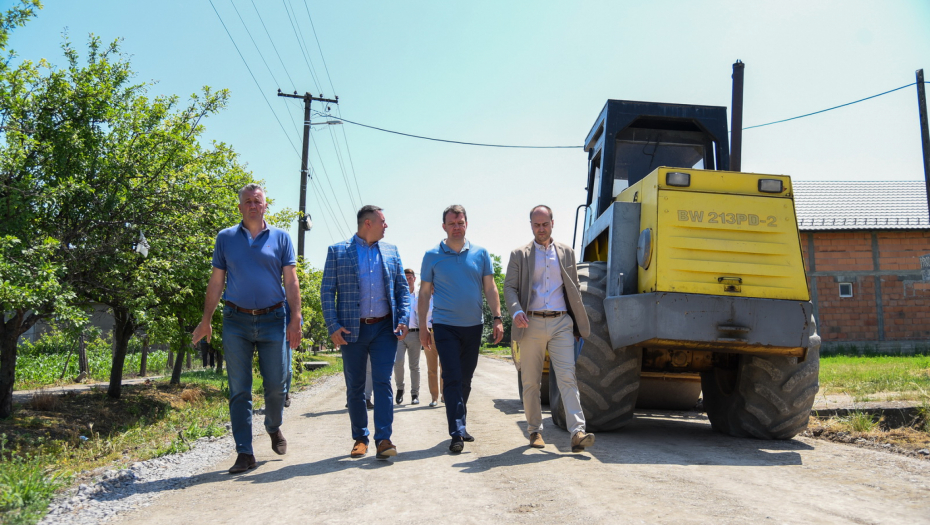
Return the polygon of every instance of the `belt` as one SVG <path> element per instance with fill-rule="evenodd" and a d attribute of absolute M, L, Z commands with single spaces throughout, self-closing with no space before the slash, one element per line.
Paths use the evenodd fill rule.
<path fill-rule="evenodd" d="M 360 319 L 360 323 L 363 324 L 375 324 L 387 318 L 387 315 L 379 317 L 361 318 Z"/>
<path fill-rule="evenodd" d="M 407 331 L 410 332 L 415 332 L 419 331 L 419 328 L 411 328 Z"/>
<path fill-rule="evenodd" d="M 225 301 L 225 305 L 228 306 L 237 311 L 253 315 L 262 315 L 278 309 L 284 306 L 285 302 L 283 301 L 276 304 L 267 308 L 259 309 L 248 309 L 240 307 L 229 301 Z"/>
<path fill-rule="evenodd" d="M 560 317 L 567 312 L 561 311 L 530 311 L 526 314 L 534 317 L 551 318 Z"/>

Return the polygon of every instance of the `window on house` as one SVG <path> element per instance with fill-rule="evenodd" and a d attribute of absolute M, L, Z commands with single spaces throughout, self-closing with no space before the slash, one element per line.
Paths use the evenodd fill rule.
<path fill-rule="evenodd" d="M 840 297 L 853 297 L 853 288 L 852 283 L 839 283 L 839 293 Z"/>

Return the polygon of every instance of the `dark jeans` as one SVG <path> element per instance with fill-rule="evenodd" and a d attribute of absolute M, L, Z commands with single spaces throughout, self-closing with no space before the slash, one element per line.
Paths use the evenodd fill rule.
<path fill-rule="evenodd" d="M 223 310 L 223 341 L 229 385 L 229 401 L 231 425 L 237 452 L 252 455 L 252 360 L 254 351 L 258 353 L 260 371 L 263 383 L 265 406 L 264 426 L 268 433 L 277 432 L 283 420 L 283 405 L 286 393 L 286 376 L 287 346 L 285 338 L 286 327 L 284 310 L 280 309 L 260 315 L 252 315 L 236 311 L 226 305 Z"/>
<path fill-rule="evenodd" d="M 482 335 L 483 325 L 464 327 L 439 324 L 433 324 L 433 330 L 436 346 L 442 370 L 443 392 L 450 437 L 462 437 L 466 429 L 467 402 L 471 389 L 471 382 L 477 363 Z"/>
<path fill-rule="evenodd" d="M 391 438 L 393 417 L 393 392 L 391 380 L 396 354 L 397 338 L 393 333 L 391 316 L 375 324 L 361 324 L 357 341 L 341 346 L 345 379 L 347 390 L 347 402 L 350 419 L 352 438 L 369 442 L 368 415 L 366 404 L 365 387 L 368 364 L 370 358 L 374 401 L 374 438 L 376 442 Z"/>

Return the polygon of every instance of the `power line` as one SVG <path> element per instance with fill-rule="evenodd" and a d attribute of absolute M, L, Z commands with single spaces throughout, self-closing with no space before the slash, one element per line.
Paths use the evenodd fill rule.
<path fill-rule="evenodd" d="M 217 16 L 234 46 L 260 92 L 268 107 L 271 111 L 279 125 L 295 152 L 299 158 L 300 155 L 291 139 L 267 98 L 245 59 L 232 36 L 213 3 L 213 0 L 209 0 L 212 7 Z"/>
<path fill-rule="evenodd" d="M 323 169 L 326 180 L 333 196 L 333 201 L 338 209 L 343 220 L 345 222 L 345 214 L 338 200 L 337 194 L 334 189 L 330 178 L 323 162 L 322 157 L 315 140 L 311 134 L 311 141 L 317 153 L 317 156 Z M 350 232 L 351 228 L 345 223 Z M 351 193 L 350 198 L 351 200 Z"/>
<path fill-rule="evenodd" d="M 310 23 L 312 32 L 318 48 L 327 78 L 334 95 L 337 94 L 329 72 L 318 36 L 316 32 L 308 6 L 307 0 L 304 0 L 305 9 Z M 360 187 L 354 167 L 354 162 L 352 158 L 348 140 L 344 126 L 341 130 L 346 148 L 352 175 L 355 185 L 356 192 L 360 203 L 363 201 L 360 191 Z M 337 114 L 341 116 L 341 108 L 337 106 L 336 110 Z M 344 165 L 342 170 L 345 172 Z"/>
<path fill-rule="evenodd" d="M 292 5 L 290 10 L 288 10 L 288 0 L 282 0 L 284 7 L 298 43 L 298 47 L 301 51 L 303 57 L 307 65 L 314 83 L 318 90 L 320 90 L 320 84 L 317 79 L 310 62 L 308 54 L 305 50 L 296 25 L 295 26 L 296 12 L 294 17 L 291 16 Z"/>
<path fill-rule="evenodd" d="M 913 83 L 861 99 L 829 108 L 802 115 L 798 116 L 762 124 L 741 128 L 745 130 L 767 126 L 774 124 L 781 123 L 806 117 L 822 113 L 861 102 L 907 88 L 916 84 L 914 81 Z"/>
<path fill-rule="evenodd" d="M 230 0 L 230 1 L 237 15 L 245 29 L 268 72 L 279 89 L 281 84 L 280 84 L 264 58 L 263 54 L 256 42 L 243 18 L 235 5 L 234 0 Z M 288 111 L 287 113 L 299 137 L 300 133 L 299 128 L 297 127 L 292 114 Z"/>
<path fill-rule="evenodd" d="M 408 137 L 440 142 L 456 144 L 487 147 L 510 148 L 535 149 L 569 149 L 580 148 L 583 146 L 543 146 L 509 145 L 478 143 L 459 141 L 416 135 L 382 128 L 352 121 L 336 115 L 326 114 L 325 116 L 329 118 L 334 118 L 358 126 Z M 822 113 L 861 102 L 907 88 L 915 85 L 915 82 L 903 86 L 854 101 L 829 108 L 789 118 L 771 122 L 742 128 L 744 130 L 772 125 L 802 118 Z"/>
<path fill-rule="evenodd" d="M 347 238 L 348 236 L 343 230 L 341 225 L 337 219 L 337 216 L 332 207 L 329 201 L 325 199 L 325 194 L 322 186 L 319 181 L 315 179 L 312 175 L 308 174 L 311 185 L 315 184 L 315 192 L 317 200 L 323 204 L 320 209 L 329 212 L 331 219 L 331 225 L 336 228 L 340 237 Z M 344 216 L 343 218 L 343 224 L 345 224 Z"/>
<path fill-rule="evenodd" d="M 276 87 L 280 87 L 280 84 L 277 80 L 272 71 L 268 65 L 260 49 L 252 36 L 250 31 L 240 13 L 235 5 L 234 0 L 229 0 L 234 9 L 237 15 L 245 29 L 260 57 L 262 61 L 276 85 Z"/>
<path fill-rule="evenodd" d="M 294 150 L 296 154 L 300 157 L 300 155 L 290 138 L 283 125 L 264 93 L 254 74 L 248 64 L 222 18 L 218 12 L 212 0 L 210 0 L 211 5 L 240 57 L 250 74 L 258 89 L 279 125 L 279 126 Z M 338 228 L 338 222 L 334 218 L 333 222 Z M 334 213 L 330 207 L 330 214 L 334 217 Z M 343 222 L 345 223 L 344 217 Z"/>
<path fill-rule="evenodd" d="M 274 41 L 271 37 L 270 33 L 267 29 L 259 12 L 255 4 L 254 0 L 250 0 L 263 28 L 264 28 L 266 35 L 271 43 L 274 50 L 288 78 L 291 82 L 293 91 L 296 91 L 296 85 L 291 78 L 282 58 L 275 45 Z"/>
<path fill-rule="evenodd" d="M 326 126 L 330 128 L 329 132 L 334 148 L 336 151 L 337 160 L 341 170 L 343 178 L 350 200 L 353 204 L 355 209 L 360 209 L 362 205 L 361 203 L 355 203 L 352 190 L 349 183 L 347 174 L 342 156 L 335 139 L 335 135 L 332 130 L 332 126 Z"/>
<path fill-rule="evenodd" d="M 358 181 L 354 167 L 354 163 L 351 154 L 347 137 L 345 133 L 344 126 L 342 130 L 341 130 L 343 135 L 346 148 L 349 159 L 350 166 L 355 183 L 356 189 L 360 202 L 363 202 Z M 337 106 L 337 112 L 342 113 Z"/>
<path fill-rule="evenodd" d="M 319 40 L 314 27 L 307 2 L 307 0 L 304 0 L 305 7 L 311 27 L 312 32 L 318 47 L 325 71 L 333 93 L 335 96 L 336 91 L 333 85 L 325 60 Z"/>
<path fill-rule="evenodd" d="M 467 142 L 436 138 L 417 135 L 395 131 L 356 122 L 335 115 L 327 114 L 326 116 L 330 118 L 335 118 L 344 122 L 367 128 L 373 129 L 384 132 L 415 138 L 439 142 L 465 145 L 504 148 L 541 149 L 571 149 L 582 148 L 582 146 L 538 146 L 516 145 L 505 145 Z"/>

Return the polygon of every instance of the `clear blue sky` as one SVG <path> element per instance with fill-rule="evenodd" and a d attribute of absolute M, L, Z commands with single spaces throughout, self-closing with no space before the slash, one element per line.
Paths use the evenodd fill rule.
<path fill-rule="evenodd" d="M 301 103 L 275 97 L 275 89 L 339 96 L 343 118 L 415 134 L 473 142 L 538 145 L 580 145 L 607 98 L 730 106 L 731 64 L 738 58 L 746 63 L 744 124 L 748 126 L 803 114 L 855 100 L 913 82 L 915 69 L 924 68 L 930 77 L 930 2 L 925 0 L 853 1 L 586 1 L 572 2 L 526 1 L 412 2 L 288 0 L 253 0 L 287 68 L 285 73 L 250 0 L 212 0 L 262 87 L 258 90 L 209 1 L 45 0 L 38 17 L 12 35 L 11 46 L 25 59 L 64 63 L 59 47 L 65 30 L 81 51 L 90 32 L 108 41 L 121 37 L 140 81 L 157 81 L 151 93 L 187 96 L 205 85 L 232 90 L 230 108 L 206 122 L 209 139 L 231 143 L 257 177 L 265 180 L 275 208 L 297 208 L 299 180 L 300 146 Z M 389 225 L 386 240 L 397 244 L 405 264 L 418 269 L 423 252 L 442 239 L 441 210 L 451 203 L 463 204 L 469 212 L 469 239 L 506 258 L 511 249 L 530 240 L 527 212 L 534 204 L 547 203 L 555 210 L 555 237 L 571 243 L 574 209 L 583 202 L 587 155 L 581 150 L 514 150 L 443 144 L 392 135 L 348 125 L 317 127 L 311 152 L 313 168 L 324 195 L 313 184 L 308 203 L 315 225 L 307 237 L 307 257 L 314 266 L 322 266 L 327 245 L 353 232 L 357 200 L 350 201 L 333 141 L 340 146 L 350 185 L 357 179 L 363 202 L 384 207 Z M 824 114 L 744 132 L 743 171 L 792 175 L 795 180 L 919 180 L 923 178 L 915 87 Z M 313 79 L 285 10 L 293 8 L 318 84 Z M 260 58 L 232 6 L 237 6 L 279 85 Z M 261 95 L 263 91 L 285 126 L 284 133 Z M 307 15 L 309 10 L 326 64 L 325 69 Z M 320 208 L 321 199 L 330 203 L 337 217 Z"/>

